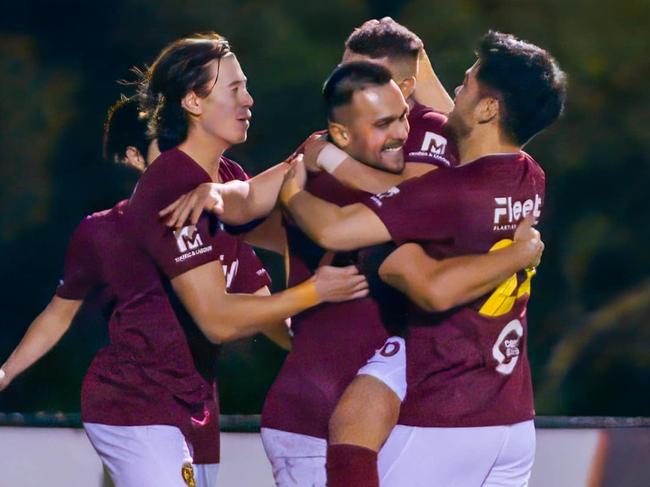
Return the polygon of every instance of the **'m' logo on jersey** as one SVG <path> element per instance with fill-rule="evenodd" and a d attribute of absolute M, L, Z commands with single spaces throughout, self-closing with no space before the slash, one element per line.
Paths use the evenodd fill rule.
<path fill-rule="evenodd" d="M 420 151 L 425 152 L 432 154 L 444 155 L 447 145 L 447 139 L 435 133 L 431 132 L 426 132 L 423 141 Z"/>
<path fill-rule="evenodd" d="M 523 327 L 520 321 L 515 319 L 506 325 L 502 330 L 493 347 L 492 352 L 494 358 L 498 363 L 496 371 L 504 375 L 508 375 L 512 373 L 518 361 L 520 354 L 520 350 L 519 345 L 524 332 Z"/>
<path fill-rule="evenodd" d="M 381 207 L 383 203 L 382 204 L 382 200 L 388 198 L 392 197 L 400 193 L 399 187 L 393 186 L 386 191 L 375 195 L 370 198 L 377 206 Z"/>
<path fill-rule="evenodd" d="M 189 250 L 194 250 L 203 245 L 201 237 L 195 225 L 191 225 L 182 228 L 174 232 L 175 237 L 178 248 L 181 253 L 187 252 Z"/>
<path fill-rule="evenodd" d="M 206 246 L 205 247 L 197 228 L 192 224 L 174 232 L 177 246 L 181 255 L 175 258 L 175 262 L 178 263 L 182 262 L 196 255 L 203 254 L 212 250 L 212 245 Z"/>
<path fill-rule="evenodd" d="M 541 214 L 542 198 L 536 193 L 534 199 L 529 199 L 522 201 L 517 201 L 510 197 L 498 197 L 494 198 L 496 205 L 494 211 L 494 231 L 512 230 L 516 228 L 518 221 L 532 213 L 536 220 Z"/>

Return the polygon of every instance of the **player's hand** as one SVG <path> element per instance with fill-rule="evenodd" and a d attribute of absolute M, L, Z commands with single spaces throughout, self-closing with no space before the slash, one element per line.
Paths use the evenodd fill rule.
<path fill-rule="evenodd" d="M 307 171 L 314 172 L 318 172 L 322 171 L 322 167 L 318 164 L 318 157 L 322 150 L 326 147 L 329 142 L 327 140 L 326 134 L 320 133 L 315 133 L 307 139 L 303 145 L 304 162 Z"/>
<path fill-rule="evenodd" d="M 302 154 L 298 154 L 286 162 L 291 166 L 285 175 L 283 184 L 279 196 L 279 200 L 284 206 L 288 206 L 290 200 L 298 193 L 303 190 L 305 185 L 307 176 Z"/>
<path fill-rule="evenodd" d="M 11 380 L 4 370 L 0 368 L 0 391 L 1 391 L 7 388 L 11 382 Z"/>
<path fill-rule="evenodd" d="M 313 278 L 312 278 L 321 301 L 326 302 L 341 302 L 364 297 L 368 295 L 368 284 L 365 276 L 361 275 L 356 267 L 352 266 L 342 267 L 322 266 L 317 269 Z"/>
<path fill-rule="evenodd" d="M 159 216 L 165 220 L 165 224 L 169 227 L 176 228 L 180 228 L 189 223 L 195 225 L 198 221 L 203 210 L 211 211 L 217 214 L 221 214 L 224 208 L 221 193 L 223 185 L 218 183 L 203 183 L 193 190 L 181 196 L 166 208 L 159 212 Z"/>
<path fill-rule="evenodd" d="M 544 250 L 544 244 L 541 238 L 540 232 L 534 228 L 535 220 L 532 215 L 528 215 L 517 227 L 514 237 L 514 242 L 522 247 L 524 254 L 524 258 L 526 262 L 525 267 L 528 268 L 532 268 L 536 267 L 540 264 L 542 255 Z"/>

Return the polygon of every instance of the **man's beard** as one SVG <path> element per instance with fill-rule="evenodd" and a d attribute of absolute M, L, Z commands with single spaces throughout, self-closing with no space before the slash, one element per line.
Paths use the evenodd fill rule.
<path fill-rule="evenodd" d="M 462 117 L 452 111 L 448 118 L 447 126 L 448 126 L 457 142 L 464 139 L 469 136 L 472 130 L 471 126 L 467 124 L 463 121 Z"/>

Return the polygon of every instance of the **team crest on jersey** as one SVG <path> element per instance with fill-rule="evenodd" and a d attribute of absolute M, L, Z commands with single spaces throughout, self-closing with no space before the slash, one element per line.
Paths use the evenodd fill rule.
<path fill-rule="evenodd" d="M 174 232 L 177 247 L 181 255 L 175 258 L 175 262 L 178 263 L 188 259 L 194 256 L 209 252 L 212 250 L 212 246 L 204 246 L 200 233 L 195 225 L 188 225 Z"/>
<path fill-rule="evenodd" d="M 377 206 L 382 206 L 382 200 L 392 197 L 400 193 L 399 187 L 393 186 L 386 191 L 375 195 L 370 198 Z"/>
<path fill-rule="evenodd" d="M 510 375 L 513 371 L 518 361 L 520 354 L 520 343 L 524 332 L 523 327 L 520 321 L 516 319 L 507 324 L 502 330 L 493 347 L 492 352 L 493 357 L 498 363 L 496 371 L 504 375 Z"/>
<path fill-rule="evenodd" d="M 514 200 L 512 196 L 494 197 L 495 203 L 493 226 L 493 231 L 506 231 L 516 229 L 518 222 L 527 216 L 532 213 L 535 219 L 538 219 L 541 214 L 542 199 L 539 194 L 535 194 L 534 198 L 528 199 L 522 201 L 518 200 Z"/>
<path fill-rule="evenodd" d="M 182 465 L 181 472 L 182 478 L 188 487 L 196 487 L 196 481 L 195 481 L 193 468 L 191 463 L 187 462 Z"/>

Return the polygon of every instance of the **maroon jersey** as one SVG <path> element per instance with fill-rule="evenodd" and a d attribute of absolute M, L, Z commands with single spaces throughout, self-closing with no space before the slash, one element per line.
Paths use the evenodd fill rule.
<path fill-rule="evenodd" d="M 170 291 L 169 279 L 209 260 L 221 260 L 231 292 L 254 292 L 268 284 L 268 276 L 251 249 L 219 229 L 214 219 L 205 215 L 192 233 L 182 230 L 174 234 L 159 221 L 156 212 L 176 196 L 209 179 L 207 174 L 181 151 L 173 150 L 164 153 L 141 179 L 131 201 L 118 204 L 115 208 L 86 218 L 75 232 L 68 249 L 63 283 L 56 292 L 59 296 L 70 299 L 83 299 L 95 288 L 104 287 L 114 306 L 109 326 L 111 344 L 99 352 L 86 375 L 82 390 L 82 421 L 119 425 L 170 424 L 180 427 L 194 446 L 196 463 L 214 463 L 219 461 L 218 430 L 218 408 L 213 368 L 218 347 L 210 343 L 191 321 Z M 234 172 L 238 166 L 224 159 L 221 174 L 223 181 L 225 171 Z M 190 414 L 202 419 L 206 410 L 210 412 L 209 420 L 192 426 Z M 172 175 L 182 189 L 176 191 L 169 182 Z M 154 232 L 159 240 L 150 236 L 146 232 Z"/>
<path fill-rule="evenodd" d="M 530 288 L 530 274 L 514 277 L 490 295 L 470 305 L 459 307 L 444 313 L 426 313 L 412 304 L 410 312 L 407 346 L 407 372 L 408 390 L 400 419 L 401 424 L 431 427 L 466 427 L 511 424 L 533 418 L 534 410 L 530 372 L 526 349 L 527 335 L 526 305 Z M 512 238 L 518 222 L 527 214 L 534 213 L 538 218 L 543 201 L 545 180 L 543 171 L 531 157 L 522 153 L 490 155 L 456 168 L 434 171 L 369 199 L 364 202 L 385 224 L 395 243 L 419 242 L 431 256 L 438 259 L 461 255 L 484 253 L 503 244 L 503 240 Z"/>
<path fill-rule="evenodd" d="M 382 312 L 375 297 L 368 297 L 344 303 L 326 303 L 295 316 L 292 320 L 293 340 L 292 349 L 267 396 L 262 415 L 262 426 L 327 439 L 329 419 L 342 393 L 368 358 L 388 337 Z M 355 260 L 361 268 L 372 256 L 373 249 L 366 249 L 353 256 L 341 254 L 334 256 L 315 244 L 293 222 L 285 221 L 289 250 L 289 286 L 294 286 L 310 278 L 318 266 L 336 260 L 345 265 Z M 315 195 L 340 206 L 344 206 L 363 201 L 368 197 L 368 193 L 353 190 L 344 186 L 328 173 L 309 173 L 306 189 Z M 421 138 L 428 130 L 437 130 L 442 125 L 439 116 L 430 118 L 431 110 L 420 105 L 409 114 L 411 132 L 405 146 L 422 146 Z M 443 152 L 439 154 L 420 155 L 417 161 L 446 167 L 450 165 Z M 406 161 L 412 160 L 405 154 Z"/>
<path fill-rule="evenodd" d="M 446 117 L 430 108 L 416 102 L 409 112 L 409 135 L 404 145 L 404 161 L 411 162 L 428 163 L 443 167 L 456 166 L 458 161 L 457 150 L 451 132 L 446 125 Z"/>

